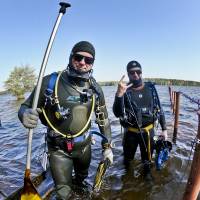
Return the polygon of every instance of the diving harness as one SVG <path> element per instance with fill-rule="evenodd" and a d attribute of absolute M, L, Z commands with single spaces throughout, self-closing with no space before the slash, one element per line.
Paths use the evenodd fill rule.
<path fill-rule="evenodd" d="M 82 129 L 80 131 L 73 135 L 69 133 L 63 133 L 56 128 L 52 123 L 47 116 L 46 112 L 44 108 L 49 100 L 51 101 L 50 103 L 58 108 L 56 112 L 55 113 L 56 118 L 59 120 L 63 120 L 67 119 L 70 114 L 70 109 L 68 108 L 66 109 L 60 106 L 58 95 L 58 83 L 60 78 L 63 71 L 60 71 L 56 78 L 55 89 L 55 95 L 53 99 L 52 95 L 53 97 L 53 89 L 51 88 L 47 88 L 47 91 L 45 95 L 46 97 L 46 99 L 44 107 L 42 108 L 43 114 L 49 126 L 57 133 L 58 133 L 64 137 L 69 139 L 77 137 L 81 135 L 87 128 L 90 122 L 95 105 L 95 96 L 93 93 L 92 98 L 92 106 L 90 114 L 86 123 Z M 50 85 L 53 78 L 54 79 L 57 73 L 53 73 L 49 82 Z M 77 89 L 76 90 L 83 95 L 85 93 L 83 92 L 82 92 Z M 75 89 L 74 86 L 73 89 Z"/>
<path fill-rule="evenodd" d="M 130 132 L 136 133 L 140 134 L 140 135 L 146 151 L 147 152 L 149 161 L 151 162 L 152 159 L 151 154 L 150 134 L 150 131 L 153 127 L 154 129 L 154 123 L 142 128 L 142 118 L 141 113 L 135 112 L 135 109 L 138 110 L 138 106 L 133 102 L 131 102 L 130 98 L 128 93 L 126 91 L 125 95 L 128 101 L 128 105 L 130 106 L 129 114 L 135 119 L 137 128 L 134 128 L 132 123 L 130 122 L 124 106 L 124 116 L 120 118 L 120 122 L 122 126 L 128 130 Z M 156 121 L 159 117 L 161 109 L 160 103 L 157 92 L 153 83 L 149 82 L 145 82 L 145 83 L 150 89 L 152 94 L 153 100 L 153 121 L 156 122 Z M 142 132 L 146 132 L 148 140 L 147 145 L 146 145 Z"/>
<path fill-rule="evenodd" d="M 74 134 L 72 134 L 68 132 L 64 132 L 60 131 L 57 127 L 55 127 L 49 118 L 45 109 L 45 107 L 48 103 L 56 108 L 54 114 L 57 120 L 62 122 L 63 121 L 67 119 L 70 115 L 70 110 L 71 109 L 62 107 L 59 102 L 58 91 L 58 84 L 63 71 L 59 72 L 60 73 L 55 72 L 51 74 L 50 78 L 45 94 L 46 99 L 45 100 L 44 106 L 42 109 L 44 117 L 47 123 L 52 130 L 59 134 L 63 137 L 66 138 L 67 148 L 68 152 L 72 151 L 74 144 L 74 140 L 78 139 L 76 138 L 81 138 L 84 132 L 87 132 L 88 126 L 91 120 L 92 114 L 95 109 L 96 113 L 96 121 L 99 125 L 100 126 L 104 126 L 104 114 L 100 109 L 99 100 L 99 96 L 100 94 L 94 84 L 94 80 L 92 78 L 88 80 L 91 86 L 90 89 L 83 89 L 83 91 L 80 91 L 79 89 L 68 83 L 70 87 L 77 91 L 80 95 L 80 100 L 83 104 L 84 103 L 91 99 L 91 104 L 92 104 L 89 116 L 86 123 L 85 124 L 82 128 L 81 130 Z M 53 95 L 54 92 L 54 97 Z"/>

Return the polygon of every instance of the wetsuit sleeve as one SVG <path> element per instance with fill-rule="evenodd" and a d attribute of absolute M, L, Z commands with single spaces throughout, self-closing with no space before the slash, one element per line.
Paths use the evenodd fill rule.
<path fill-rule="evenodd" d="M 34 89 L 30 95 L 21 105 L 18 112 L 18 116 L 21 122 L 22 122 L 23 115 L 26 109 L 31 108 L 32 106 L 35 90 L 37 88 L 34 88 Z M 48 79 L 49 81 L 49 76 L 47 76 L 43 78 L 43 81 L 42 86 L 40 92 L 40 94 L 38 102 L 38 106 L 36 107 L 41 108 L 44 104 L 45 98 L 44 93 L 47 87 Z M 40 120 L 43 115 L 44 114 L 40 114 Z"/>
<path fill-rule="evenodd" d="M 124 95 L 123 97 L 119 97 L 115 96 L 115 98 L 113 106 L 113 112 L 114 114 L 117 118 L 125 116 L 124 115 Z"/>
<path fill-rule="evenodd" d="M 164 112 L 162 108 L 161 107 L 160 112 L 159 123 L 160 123 L 162 130 L 167 130 L 166 126 L 166 122 Z"/>
<path fill-rule="evenodd" d="M 159 118 L 159 122 L 161 126 L 162 130 L 167 130 L 166 126 L 166 122 L 164 112 L 162 108 L 158 94 L 156 89 L 154 86 L 157 95 L 159 107 L 160 107 Z"/>
<path fill-rule="evenodd" d="M 108 140 L 109 144 L 111 141 L 111 129 L 110 122 L 109 122 L 107 109 L 105 104 L 105 100 L 103 92 L 100 86 L 98 85 L 97 84 L 98 90 L 98 96 L 95 109 L 96 121 L 98 125 L 100 132 L 106 136 Z M 103 144 L 102 144 L 103 146 L 105 145 Z"/>

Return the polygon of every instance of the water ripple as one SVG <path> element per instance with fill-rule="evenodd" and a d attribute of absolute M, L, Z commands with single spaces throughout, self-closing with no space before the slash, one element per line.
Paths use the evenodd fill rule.
<path fill-rule="evenodd" d="M 140 172 L 141 167 L 139 149 L 137 152 L 135 160 L 133 163 L 133 170 L 130 174 L 126 172 L 123 165 L 123 152 L 122 143 L 123 137 L 122 130 L 120 126 L 119 120 L 114 117 L 112 110 L 116 87 L 103 87 L 110 119 L 112 130 L 112 137 L 115 148 L 113 149 L 114 155 L 114 163 L 107 171 L 105 179 L 101 191 L 91 199 L 120 200 L 130 200 L 134 199 L 141 200 L 176 199 L 181 199 L 188 176 L 193 155 L 192 142 L 196 136 L 197 130 L 198 120 L 196 112 L 197 107 L 181 96 L 180 107 L 180 111 L 178 132 L 176 145 L 173 145 L 173 149 L 171 153 L 170 158 L 165 167 L 159 172 L 155 170 L 155 165 L 152 169 L 154 180 L 153 184 L 147 184 L 141 179 Z M 0 129 L 0 190 L 8 195 L 16 190 L 23 185 L 23 179 L 26 162 L 27 134 L 27 130 L 20 123 L 17 116 L 17 112 L 21 102 L 16 100 L 10 95 L 0 95 L 0 117 L 2 125 Z M 32 176 L 39 174 L 42 170 L 40 161 L 44 146 L 44 136 L 45 129 L 41 124 L 34 131 L 32 153 Z M 163 108 L 165 112 L 169 136 L 171 140 L 173 136 L 174 117 L 171 113 L 171 107 L 168 92 L 168 88 L 163 86 L 156 86 L 160 97 Z M 101 142 L 100 138 L 95 136 L 96 144 L 92 146 L 92 160 L 87 180 L 92 186 L 98 164 L 102 158 Z M 191 96 L 195 93 L 195 98 L 200 98 L 200 88 L 179 87 L 175 87 L 174 90 L 180 90 Z M 74 199 L 88 199 L 87 194 L 86 197 L 76 194 Z M 96 124 L 93 122 L 93 129 L 98 130 Z M 175 190 L 180 191 L 174 195 Z M 162 132 L 159 127 L 158 133 Z M 51 199 L 55 199 L 55 194 L 54 195 Z M 52 183 L 52 179 L 48 184 Z"/>

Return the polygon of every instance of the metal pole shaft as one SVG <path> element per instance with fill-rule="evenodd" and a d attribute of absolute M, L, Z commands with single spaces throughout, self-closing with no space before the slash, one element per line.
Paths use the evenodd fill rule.
<path fill-rule="evenodd" d="M 178 129 L 179 115 L 179 108 L 180 96 L 180 92 L 176 92 L 175 95 L 175 100 L 176 98 L 175 105 L 175 116 L 174 127 L 173 138 L 173 142 L 176 143 Z"/>
<path fill-rule="evenodd" d="M 173 114 L 175 114 L 176 104 L 176 93 L 177 92 L 173 91 L 173 110 L 172 108 Z"/>
<path fill-rule="evenodd" d="M 32 108 L 35 109 L 37 108 L 38 101 L 43 78 L 46 67 L 50 53 L 53 43 L 54 40 L 60 23 L 62 17 L 65 13 L 66 8 L 71 6 L 69 5 L 71 4 L 64 3 L 60 3 L 61 7 L 60 11 L 55 24 L 49 40 L 44 56 L 40 70 L 39 76 L 38 79 L 34 96 L 33 101 Z M 28 141 L 27 154 L 26 169 L 30 169 L 31 159 L 32 140 L 33 133 L 33 129 L 29 129 L 28 134 Z"/>
<path fill-rule="evenodd" d="M 40 90 L 42 83 L 42 81 L 46 67 L 50 53 L 53 43 L 54 40 L 58 29 L 58 27 L 60 23 L 61 19 L 63 15 L 64 14 L 60 13 L 59 14 L 54 27 L 50 38 L 46 49 L 44 57 L 42 63 L 40 71 L 38 80 L 36 89 L 33 101 L 33 105 L 32 108 L 35 109 L 37 108 L 38 101 Z"/>
<path fill-rule="evenodd" d="M 63 13 L 59 13 L 59 15 L 56 21 L 56 23 L 53 30 L 46 49 L 44 57 L 42 63 L 36 88 L 34 97 L 33 102 L 32 108 L 36 110 L 38 102 L 40 90 L 42 83 L 42 81 L 46 67 L 50 53 L 55 36 L 60 22 L 63 15 Z M 32 142 L 33 129 L 29 129 L 28 136 L 28 142 L 27 155 L 27 159 L 26 168 L 29 169 L 30 169 L 31 156 Z"/>
<path fill-rule="evenodd" d="M 183 200 L 196 200 L 198 196 L 200 189 L 200 109 L 198 112 L 198 126 L 197 139 L 197 143 L 196 143 L 194 155 L 192 164 L 189 177 L 188 180 L 186 188 L 184 193 Z"/>
<path fill-rule="evenodd" d="M 170 100 L 171 106 L 171 110 L 173 105 L 172 100 L 172 91 L 170 86 L 168 87 Z"/>

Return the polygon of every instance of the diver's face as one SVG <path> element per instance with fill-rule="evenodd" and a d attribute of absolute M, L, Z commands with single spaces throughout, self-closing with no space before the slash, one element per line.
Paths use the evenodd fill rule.
<path fill-rule="evenodd" d="M 139 69 L 133 68 L 134 69 L 130 69 L 128 72 L 128 76 L 130 81 L 137 80 L 138 80 L 142 78 L 142 72 L 140 68 Z"/>
<path fill-rule="evenodd" d="M 77 53 L 73 55 L 72 60 L 72 64 L 73 68 L 81 73 L 83 73 L 87 72 L 91 70 L 93 66 L 94 60 L 93 56 L 90 53 L 86 52 L 77 52 Z"/>

